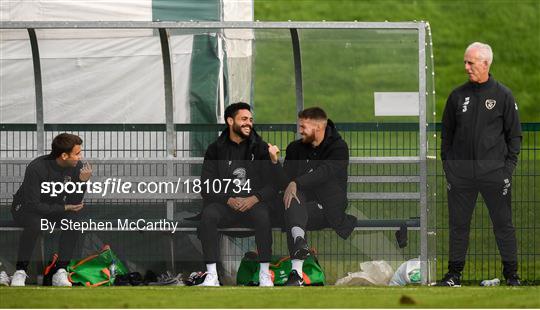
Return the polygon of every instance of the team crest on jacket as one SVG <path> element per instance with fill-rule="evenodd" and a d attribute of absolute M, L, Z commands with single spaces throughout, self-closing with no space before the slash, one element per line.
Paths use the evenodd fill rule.
<path fill-rule="evenodd" d="M 496 104 L 496 100 L 492 99 L 488 99 L 485 101 L 485 105 L 488 110 L 490 110 L 494 108 Z"/>
<path fill-rule="evenodd" d="M 247 177 L 247 172 L 245 168 L 239 167 L 241 168 L 237 168 L 233 171 L 233 175 L 240 181 L 240 185 L 242 185 L 242 186 L 246 183 Z"/>

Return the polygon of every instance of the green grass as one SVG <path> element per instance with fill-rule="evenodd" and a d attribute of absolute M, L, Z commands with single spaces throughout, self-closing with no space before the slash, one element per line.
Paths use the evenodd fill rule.
<path fill-rule="evenodd" d="M 534 99 L 540 96 L 540 35 L 540 0 L 480 0 L 476 1 L 426 0 L 295 0 L 255 0 L 255 19 L 263 21 L 355 21 L 389 21 L 394 22 L 420 20 L 430 21 L 433 38 L 435 69 L 437 122 L 441 120 L 444 103 L 451 90 L 466 80 L 463 68 L 463 55 L 465 47 L 471 42 L 480 41 L 489 43 L 494 51 L 493 76 L 512 89 L 520 108 L 521 121 L 532 122 L 540 121 L 540 107 Z M 380 86 L 396 77 L 403 82 L 403 87 L 393 86 L 394 90 L 408 89 L 407 83 L 417 78 L 406 74 L 415 73 L 405 66 L 409 52 L 391 47 L 387 49 L 379 42 L 366 40 L 364 35 L 352 39 L 339 41 L 335 38 L 347 32 L 325 33 L 314 42 L 317 37 L 301 36 L 303 51 L 305 101 L 306 107 L 317 104 L 328 108 L 331 118 L 341 121 L 366 121 L 368 115 L 372 114 L 372 92 Z M 255 100 L 257 112 L 257 122 L 285 122 L 294 121 L 294 79 L 290 38 L 287 31 L 280 31 L 280 39 L 257 41 Z"/>
<path fill-rule="evenodd" d="M 274 288 L 268 289 L 240 287 L 207 288 L 185 287 L 124 287 L 88 289 L 84 288 L 59 288 L 28 287 L 24 288 L 0 288 L 0 308 L 175 308 L 343 308 L 373 308 L 382 307 L 386 308 L 407 307 L 446 308 L 474 308 L 478 307 L 499 308 L 517 308 L 521 307 L 534 308 L 540 307 L 540 287 L 523 287 L 519 288 L 497 287 L 482 288 L 478 287 L 448 288 L 418 287 L 396 288 L 370 287 L 330 287 Z"/>

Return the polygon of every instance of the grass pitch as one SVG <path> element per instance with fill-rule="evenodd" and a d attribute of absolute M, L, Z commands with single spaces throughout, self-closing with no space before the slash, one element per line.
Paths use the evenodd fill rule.
<path fill-rule="evenodd" d="M 540 308 L 540 287 L 503 287 L 473 287 L 451 288 L 419 287 L 394 288 L 382 287 L 313 287 L 291 288 L 277 287 L 273 288 L 239 287 L 206 288 L 192 287 L 106 287 L 89 289 L 81 287 L 69 288 L 30 287 L 20 288 L 0 288 L 0 308 L 378 308 L 415 307 L 438 308 Z"/>

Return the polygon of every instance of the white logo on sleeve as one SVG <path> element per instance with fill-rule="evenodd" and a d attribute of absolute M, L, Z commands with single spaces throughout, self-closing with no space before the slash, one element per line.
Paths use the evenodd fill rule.
<path fill-rule="evenodd" d="M 490 110 L 494 108 L 496 104 L 496 100 L 492 99 L 488 99 L 485 101 L 485 105 L 488 110 Z"/>
<path fill-rule="evenodd" d="M 518 110 L 517 102 L 513 103 L 515 104 L 515 110 Z"/>
<path fill-rule="evenodd" d="M 470 97 L 465 97 L 465 100 L 462 106 L 462 112 L 467 112 L 467 107 L 469 104 Z"/>

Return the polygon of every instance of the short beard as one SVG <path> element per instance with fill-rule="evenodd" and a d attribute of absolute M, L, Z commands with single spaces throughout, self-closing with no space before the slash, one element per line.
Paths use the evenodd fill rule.
<path fill-rule="evenodd" d="M 235 133 L 242 138 L 245 139 L 249 138 L 249 135 L 245 135 L 242 131 L 242 127 L 235 124 L 233 124 L 232 129 L 234 133 Z M 250 134 L 252 130 L 253 130 L 251 126 L 247 125 L 244 127 L 249 127 L 250 129 Z"/>
<path fill-rule="evenodd" d="M 312 144 L 315 140 L 315 135 L 313 134 L 314 135 L 310 135 L 302 136 L 302 143 L 307 144 Z"/>

